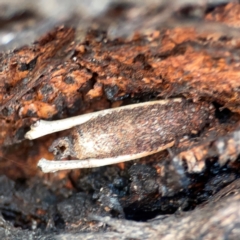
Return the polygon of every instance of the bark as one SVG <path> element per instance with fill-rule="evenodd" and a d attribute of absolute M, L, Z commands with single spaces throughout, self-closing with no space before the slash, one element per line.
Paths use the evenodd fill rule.
<path fill-rule="evenodd" d="M 94 0 L 92 5 L 76 1 L 41 1 L 29 5 L 29 1 L 11 1 L 1 1 L 0 47 L 2 51 L 0 57 L 0 143 L 1 147 L 0 176 L 0 209 L 2 216 L 0 220 L 0 239 L 39 239 L 154 239 L 238 239 L 239 233 L 239 131 L 240 96 L 239 45 L 240 41 L 239 26 L 240 3 L 225 1 L 198 1 L 188 5 L 185 1 L 121 1 L 107 0 L 100 4 Z M 213 107 L 214 114 L 206 122 L 201 120 L 201 108 L 191 109 L 193 127 L 185 134 L 178 134 L 187 120 L 180 126 L 171 127 L 175 145 L 170 149 L 130 162 L 88 170 L 61 171 L 53 174 L 44 174 L 36 168 L 39 158 L 53 159 L 53 155 L 48 152 L 48 148 L 56 138 L 66 137 L 72 130 L 52 134 L 33 141 L 25 140 L 24 136 L 34 122 L 41 119 L 50 120 L 58 120 L 82 114 L 151 100 L 181 98 L 196 106 L 206 105 Z M 189 114 L 183 111 L 183 120 Z M 199 122 L 197 130 L 193 126 Z M 175 118 L 176 111 L 170 117 Z"/>

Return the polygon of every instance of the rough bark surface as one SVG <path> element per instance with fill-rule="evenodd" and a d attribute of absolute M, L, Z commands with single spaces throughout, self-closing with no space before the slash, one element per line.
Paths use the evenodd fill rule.
<path fill-rule="evenodd" d="M 26 0 L 18 1 L 11 0 L 0 2 L 0 46 L 1 50 L 0 59 L 0 147 L 1 151 L 0 172 L 0 239 L 19 239 L 164 239 L 238 239 L 240 230 L 239 193 L 239 164 L 240 144 L 239 121 L 240 105 L 239 24 L 240 3 L 223 1 L 197 1 L 193 4 L 186 5 L 186 1 L 121 1 L 107 0 L 100 6 L 97 1 L 93 0 L 91 6 L 77 1 L 44 0 L 29 5 Z M 39 119 L 54 120 L 105 109 L 156 99 L 166 99 L 180 97 L 192 102 L 214 106 L 215 113 L 210 122 L 202 124 L 198 131 L 190 130 L 186 136 L 179 136 L 177 127 L 174 131 L 175 145 L 171 149 L 131 162 L 87 170 L 63 171 L 51 174 L 43 174 L 36 166 L 38 160 L 43 157 L 53 159 L 52 154 L 48 152 L 48 148 L 56 138 L 68 135 L 70 130 L 52 134 L 33 141 L 24 140 L 24 136 L 32 123 Z M 195 109 L 197 115 L 201 113 L 199 109 Z"/>

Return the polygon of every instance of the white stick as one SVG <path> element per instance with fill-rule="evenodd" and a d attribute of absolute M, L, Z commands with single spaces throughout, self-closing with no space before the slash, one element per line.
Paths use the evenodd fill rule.
<path fill-rule="evenodd" d="M 38 168 L 39 166 L 44 173 L 51 172 L 55 172 L 61 170 L 66 170 L 82 168 L 91 168 L 109 165 L 128 161 L 144 157 L 153 154 L 171 147 L 174 145 L 174 141 L 173 141 L 159 148 L 155 151 L 149 152 L 144 152 L 136 154 L 130 155 L 126 155 L 115 157 L 100 159 L 88 159 L 80 160 L 60 161 L 62 160 L 56 161 L 50 161 L 43 158 L 39 160 L 38 164 Z"/>
<path fill-rule="evenodd" d="M 31 130 L 29 131 L 25 134 L 25 138 L 31 140 L 50 134 L 56 132 L 64 130 L 69 129 L 77 125 L 83 124 L 84 123 L 88 121 L 95 116 L 97 112 L 95 113 L 86 114 L 74 117 L 63 119 L 62 120 L 50 121 L 40 120 L 35 123 L 31 126 Z"/>
<path fill-rule="evenodd" d="M 69 129 L 75 126 L 80 125 L 90 120 L 90 119 L 106 115 L 106 114 L 110 114 L 115 111 L 120 111 L 124 109 L 129 109 L 129 110 L 136 107 L 140 107 L 146 105 L 150 105 L 155 104 L 157 103 L 162 105 L 167 104 L 169 101 L 180 102 L 183 100 L 180 98 L 175 98 L 177 99 L 164 100 L 148 102 L 136 104 L 129 105 L 121 107 L 110 109 L 100 111 L 82 115 L 74 117 L 63 119 L 62 120 L 50 121 L 40 120 L 31 126 L 31 130 L 29 131 L 25 134 L 25 138 L 30 140 L 38 138 L 52 133 L 64 130 Z"/>

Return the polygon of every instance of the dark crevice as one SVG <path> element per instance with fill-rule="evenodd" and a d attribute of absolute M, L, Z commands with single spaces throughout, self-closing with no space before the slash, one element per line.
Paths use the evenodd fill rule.
<path fill-rule="evenodd" d="M 215 102 L 212 104 L 214 105 L 216 110 L 215 112 L 215 116 L 219 121 L 221 123 L 225 123 L 229 121 L 229 120 L 232 116 L 233 115 L 231 111 L 227 108 L 223 108 L 223 106 Z"/>

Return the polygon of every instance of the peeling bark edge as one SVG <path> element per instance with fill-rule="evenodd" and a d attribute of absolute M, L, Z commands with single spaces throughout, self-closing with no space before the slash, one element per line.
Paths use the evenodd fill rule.
<path fill-rule="evenodd" d="M 222 166 L 226 164 L 229 160 L 230 163 L 235 161 L 239 158 L 240 152 L 240 127 L 234 131 L 224 136 L 214 140 L 206 142 L 199 146 L 194 147 L 186 151 L 184 151 L 173 157 L 174 164 L 178 164 L 182 165 L 186 161 L 188 172 L 191 173 L 200 173 L 205 169 L 206 165 L 206 160 L 209 159 L 218 157 L 218 163 Z"/>

